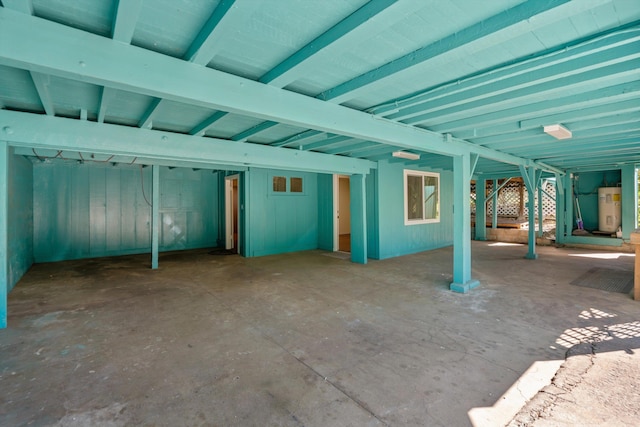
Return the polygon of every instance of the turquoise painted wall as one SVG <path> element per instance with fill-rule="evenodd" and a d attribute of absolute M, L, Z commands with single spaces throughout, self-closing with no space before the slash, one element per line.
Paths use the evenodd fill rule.
<path fill-rule="evenodd" d="M 87 162 L 81 164 L 59 160 L 50 160 L 34 165 L 33 173 L 34 235 L 34 256 L 36 262 L 43 262 L 82 258 L 150 252 L 150 233 L 151 209 L 147 201 L 151 200 L 151 168 L 132 165 Z M 194 171 L 182 168 L 171 169 L 164 167 L 160 171 L 161 198 L 160 213 L 161 220 L 160 241 L 160 251 L 215 246 L 218 235 L 218 176 L 207 170 Z"/>
<path fill-rule="evenodd" d="M 613 187 L 618 186 L 621 182 L 621 170 L 610 170 L 608 171 L 582 172 L 574 174 L 574 191 L 577 193 L 585 229 L 590 230 L 598 230 L 599 223 L 598 222 L 599 215 L 598 200 L 598 188 L 605 186 Z M 576 224 L 575 220 L 577 217 L 574 210 L 574 218 L 572 226 Z"/>
<path fill-rule="evenodd" d="M 219 202 L 218 175 L 209 170 L 196 170 L 181 168 L 170 169 L 163 166 L 160 170 L 160 222 L 162 226 L 160 233 L 160 249 L 165 251 L 209 247 L 213 247 L 217 245 L 219 234 L 219 221 L 218 217 L 222 214 Z"/>
<path fill-rule="evenodd" d="M 317 174 L 252 168 L 244 174 L 245 180 L 244 190 L 246 195 L 245 204 L 245 248 L 244 255 L 250 257 L 314 249 L 318 248 L 318 181 Z M 299 177 L 303 179 L 303 193 L 293 193 L 289 191 L 282 193 L 273 192 L 272 183 L 273 176 L 281 176 L 287 178 L 287 190 L 289 190 L 290 177 Z"/>
<path fill-rule="evenodd" d="M 31 162 L 22 156 L 9 155 L 8 200 L 8 228 L 7 232 L 8 242 L 8 274 L 7 287 L 9 292 L 31 266 L 33 261 L 33 167 Z"/>
<path fill-rule="evenodd" d="M 440 192 L 441 202 L 440 223 L 435 223 L 405 226 L 404 221 L 404 169 L 431 171 L 427 168 L 417 168 L 399 163 L 391 163 L 387 161 L 379 161 L 377 172 L 378 193 L 376 202 L 378 218 L 378 258 L 383 259 L 442 247 L 451 245 L 453 241 L 453 176 L 451 171 L 433 171 L 440 173 Z"/>

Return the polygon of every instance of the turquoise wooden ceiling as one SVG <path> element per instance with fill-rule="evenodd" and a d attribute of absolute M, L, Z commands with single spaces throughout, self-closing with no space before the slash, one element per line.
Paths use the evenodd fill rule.
<path fill-rule="evenodd" d="M 518 164 L 535 165 L 551 170 L 589 170 L 640 162 L 640 3 L 636 0 L 494 0 L 482 3 L 475 0 L 428 1 L 360 0 L 128 0 L 0 0 L 0 109 L 213 138 L 234 143 L 238 141 L 370 160 L 391 159 L 391 153 L 399 148 L 422 154 L 421 160 L 406 163 L 451 169 L 451 157 L 468 147 L 480 155 L 475 173 L 490 175 L 519 174 Z M 573 138 L 560 141 L 542 132 L 544 125 L 561 124 L 573 132 Z"/>

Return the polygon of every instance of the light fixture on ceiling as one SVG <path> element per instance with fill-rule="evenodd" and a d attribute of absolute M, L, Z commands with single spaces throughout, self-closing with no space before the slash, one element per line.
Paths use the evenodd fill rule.
<path fill-rule="evenodd" d="M 412 153 L 404 151 L 396 151 L 392 153 L 393 157 L 406 159 L 411 160 L 416 160 L 420 159 L 420 154 Z"/>
<path fill-rule="evenodd" d="M 572 137 L 572 132 L 563 126 L 559 124 L 550 125 L 544 126 L 544 132 L 560 140 L 564 139 L 568 139 Z"/>

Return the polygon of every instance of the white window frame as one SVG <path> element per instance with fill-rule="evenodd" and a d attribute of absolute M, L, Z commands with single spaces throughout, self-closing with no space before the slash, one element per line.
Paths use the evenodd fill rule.
<path fill-rule="evenodd" d="M 430 172 L 405 169 L 403 182 L 404 188 L 404 196 L 403 200 L 404 206 L 404 222 L 405 226 L 434 223 L 440 223 L 440 192 L 441 182 L 439 173 Z M 437 180 L 437 213 L 436 218 L 424 218 L 425 211 L 423 207 L 423 219 L 409 219 L 408 214 L 408 176 L 420 176 L 422 179 L 422 183 L 421 188 L 424 188 L 424 177 L 435 177 Z"/>

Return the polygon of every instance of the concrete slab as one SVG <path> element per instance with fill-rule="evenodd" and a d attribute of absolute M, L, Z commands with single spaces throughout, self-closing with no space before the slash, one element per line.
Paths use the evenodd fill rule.
<path fill-rule="evenodd" d="M 525 260 L 526 246 L 473 242 L 473 275 L 482 285 L 466 294 L 451 293 L 452 248 L 360 265 L 315 251 L 249 259 L 197 251 L 160 255 L 160 270 L 150 271 L 148 255 L 35 265 L 9 296 L 9 328 L 0 331 L 0 425 L 159 425 L 261 425 L 322 426 L 433 425 L 505 425 L 538 389 L 549 383 L 571 347 L 605 341 L 627 346 L 623 333 L 640 336 L 640 306 L 626 295 L 573 286 L 569 283 L 591 267 L 600 266 L 633 272 L 634 258 L 628 254 L 595 254 L 584 250 L 538 247 L 539 260 Z"/>

